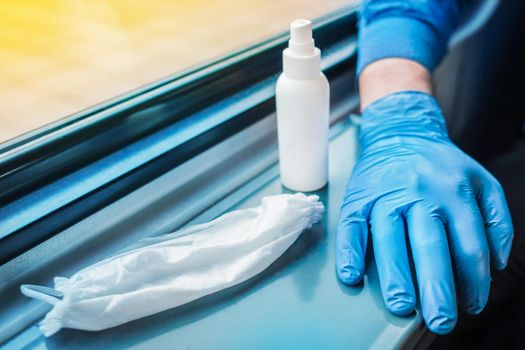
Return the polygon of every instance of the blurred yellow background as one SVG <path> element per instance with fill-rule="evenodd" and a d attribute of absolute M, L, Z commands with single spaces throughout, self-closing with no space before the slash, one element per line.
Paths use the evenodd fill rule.
<path fill-rule="evenodd" d="M 105 0 L 1 0 L 0 5 L 0 142 L 174 73 L 262 40 L 286 30 L 290 22 L 297 18 L 315 18 L 348 4 L 353 0 L 178 0 L 167 1 Z"/>

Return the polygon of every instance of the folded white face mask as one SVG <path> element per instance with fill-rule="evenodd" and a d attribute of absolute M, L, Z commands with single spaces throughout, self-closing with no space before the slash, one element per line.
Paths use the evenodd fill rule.
<path fill-rule="evenodd" d="M 208 223 L 189 227 L 174 233 L 142 240 L 120 253 L 79 271 L 70 278 L 56 277 L 54 289 L 32 285 L 21 285 L 21 291 L 24 295 L 44 301 L 54 305 L 39 326 L 45 336 L 51 336 L 62 328 L 71 328 L 94 331 L 112 327 L 175 307 L 242 282 L 263 271 L 289 248 L 303 230 L 320 220 L 324 208 L 318 197 L 298 193 L 264 197 L 259 207 L 229 212 Z"/>

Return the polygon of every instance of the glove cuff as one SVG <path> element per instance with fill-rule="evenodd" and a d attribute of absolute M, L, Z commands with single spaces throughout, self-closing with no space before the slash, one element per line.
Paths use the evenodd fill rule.
<path fill-rule="evenodd" d="M 361 127 L 360 140 L 362 149 L 366 149 L 372 145 L 386 142 L 393 137 L 408 138 L 424 138 L 435 141 L 444 142 L 450 142 L 447 131 L 445 121 L 438 103 L 434 97 L 428 94 L 417 91 L 404 91 L 394 93 L 386 96 L 372 103 L 363 111 L 361 119 Z"/>

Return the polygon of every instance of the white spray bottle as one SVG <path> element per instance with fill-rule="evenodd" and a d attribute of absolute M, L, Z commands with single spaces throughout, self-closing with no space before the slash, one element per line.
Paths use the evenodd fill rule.
<path fill-rule="evenodd" d="M 292 190 L 305 192 L 317 190 L 325 186 L 327 182 L 328 172 L 329 95 L 329 85 L 325 76 L 321 71 L 320 50 L 314 46 L 312 35 L 312 23 L 307 20 L 297 20 L 291 23 L 291 35 L 288 48 L 283 51 L 283 72 L 278 79 L 276 87 L 276 103 L 280 169 L 281 181 L 284 186 Z"/>

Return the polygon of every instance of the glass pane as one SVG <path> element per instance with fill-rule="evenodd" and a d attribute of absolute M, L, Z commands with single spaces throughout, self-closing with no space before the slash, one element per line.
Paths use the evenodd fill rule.
<path fill-rule="evenodd" d="M 1 142 L 161 78 L 257 42 L 285 31 L 292 20 L 298 18 L 316 18 L 357 0 L 281 0 L 277 1 L 259 0 L 180 0 L 176 1 L 108 0 L 2 0 L 0 5 L 0 142 Z"/>

